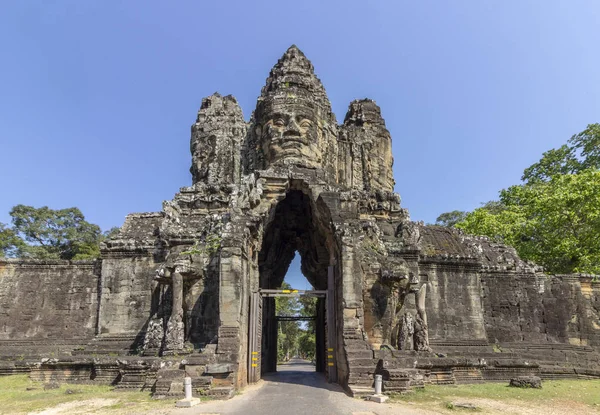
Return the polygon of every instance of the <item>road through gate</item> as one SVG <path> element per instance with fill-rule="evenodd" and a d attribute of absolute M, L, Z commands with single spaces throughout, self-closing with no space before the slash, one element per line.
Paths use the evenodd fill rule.
<path fill-rule="evenodd" d="M 336 357 L 335 349 L 336 345 L 335 327 L 335 308 L 333 289 L 326 290 L 294 290 L 272 289 L 260 289 L 256 292 L 252 293 L 250 301 L 249 328 L 248 379 L 248 383 L 254 383 L 261 379 L 261 365 L 264 358 L 262 347 L 263 343 L 263 310 L 265 298 L 282 297 L 295 297 L 304 296 L 322 298 L 325 311 L 323 327 L 317 326 L 316 330 L 324 330 L 324 338 L 320 345 L 317 340 L 317 348 L 321 346 L 324 350 L 317 351 L 317 355 L 325 355 L 325 371 L 330 382 L 337 382 Z M 333 267 L 330 267 L 328 288 L 333 287 Z M 290 317 L 280 316 L 272 316 L 276 319 Z"/>

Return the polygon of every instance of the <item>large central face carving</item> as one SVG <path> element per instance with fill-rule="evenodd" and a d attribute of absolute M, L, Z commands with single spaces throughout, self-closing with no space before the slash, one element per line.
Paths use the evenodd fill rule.
<path fill-rule="evenodd" d="M 261 138 L 262 149 L 265 159 L 266 168 L 275 165 L 295 165 L 308 168 L 315 168 L 320 167 L 322 159 L 321 144 L 321 130 L 318 119 L 310 108 L 304 108 L 296 106 L 289 106 L 281 105 L 263 118 L 267 121 L 256 131 Z"/>

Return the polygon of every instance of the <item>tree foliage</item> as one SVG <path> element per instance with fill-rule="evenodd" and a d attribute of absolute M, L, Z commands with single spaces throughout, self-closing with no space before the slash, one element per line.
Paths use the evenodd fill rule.
<path fill-rule="evenodd" d="M 501 191 L 499 201 L 493 201 L 470 213 L 456 226 L 471 234 L 486 235 L 515 247 L 522 258 L 532 260 L 545 267 L 548 272 L 557 273 L 585 272 L 590 273 L 600 273 L 600 124 L 593 124 L 581 133 L 573 136 L 565 146 L 544 153 L 541 160 L 524 170 L 522 185 L 515 185 Z"/>
<path fill-rule="evenodd" d="M 533 184 L 539 182 L 546 182 L 556 175 L 573 174 L 577 174 L 586 169 L 600 169 L 600 124 L 590 124 L 584 131 L 571 137 L 566 144 L 557 149 L 553 149 L 545 152 L 540 160 L 529 167 L 525 169 L 522 180 L 525 184 Z"/>
<path fill-rule="evenodd" d="M 41 259 L 89 259 L 98 257 L 100 253 L 99 243 L 108 236 L 112 236 L 119 230 L 115 227 L 103 234 L 99 226 L 87 222 L 84 216 L 78 208 L 71 208 L 55 210 L 46 207 L 36 208 L 24 205 L 18 205 L 11 208 L 12 228 L 0 223 L 0 255 L 7 257 L 17 257 Z"/>
<path fill-rule="evenodd" d="M 0 257 L 14 257 L 19 256 L 19 252 L 23 250 L 26 245 L 24 241 L 16 234 L 14 230 L 10 228 L 6 225 L 0 222 Z"/>
<path fill-rule="evenodd" d="M 316 331 L 316 324 L 315 320 L 309 320 L 304 327 L 301 327 L 302 332 L 299 339 L 298 348 L 300 356 L 305 359 L 312 360 L 315 358 L 316 346 L 316 339 L 315 335 Z M 313 297 L 300 297 L 299 302 L 301 306 L 300 311 L 300 315 L 307 317 L 317 316 L 317 298 Z"/>
<path fill-rule="evenodd" d="M 306 359 L 313 359 L 316 350 L 315 341 L 315 328 L 313 320 L 304 325 L 297 321 L 280 321 L 278 331 L 278 361 L 285 361 L 297 354 Z M 306 297 L 276 297 L 276 314 L 279 316 L 302 316 L 307 317 L 316 315 L 316 298 Z M 284 282 L 280 289 L 290 289 L 292 288 L 288 283 Z"/>
<path fill-rule="evenodd" d="M 278 360 L 280 361 L 289 360 L 290 357 L 294 355 L 297 349 L 298 339 L 301 332 L 297 321 L 280 321 L 278 329 Z M 299 312 L 300 306 L 297 297 L 276 297 L 276 316 L 295 316 Z M 287 282 L 283 282 L 281 289 L 288 290 L 292 288 Z"/>
<path fill-rule="evenodd" d="M 316 342 L 314 330 L 312 331 L 308 330 L 304 330 L 299 338 L 298 347 L 299 353 L 302 358 L 309 360 L 314 360 L 316 351 Z"/>
<path fill-rule="evenodd" d="M 443 213 L 437 217 L 435 224 L 440 226 L 449 227 L 453 227 L 464 219 L 468 212 L 456 210 L 444 213 Z"/>

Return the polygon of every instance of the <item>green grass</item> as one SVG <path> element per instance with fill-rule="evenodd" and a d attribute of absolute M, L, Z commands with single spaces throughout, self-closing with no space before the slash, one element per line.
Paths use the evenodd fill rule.
<path fill-rule="evenodd" d="M 113 391 L 113 386 L 99 385 L 61 384 L 60 389 L 44 390 L 44 383 L 31 381 L 27 375 L 14 375 L 12 376 L 0 376 L 0 414 L 23 414 L 34 411 L 39 411 L 50 408 L 63 403 L 93 399 L 107 399 L 116 400 L 111 405 L 95 409 L 85 410 L 86 413 L 95 413 L 127 412 L 128 407 L 137 413 L 142 413 L 146 410 L 174 407 L 175 400 L 153 400 L 148 392 L 127 392 Z M 68 389 L 77 393 L 67 394 Z M 34 388 L 28 391 L 27 388 Z"/>
<path fill-rule="evenodd" d="M 413 393 L 404 395 L 393 395 L 392 400 L 400 402 L 419 404 L 429 404 L 433 402 L 447 409 L 452 409 L 453 403 L 460 401 L 464 402 L 470 399 L 488 399 L 500 401 L 527 402 L 534 404 L 544 404 L 576 402 L 591 406 L 596 410 L 600 405 L 600 380 L 562 380 L 558 381 L 544 381 L 541 389 L 527 389 L 508 387 L 506 383 L 489 383 L 470 385 L 448 385 L 440 386 L 432 385 L 417 390 Z"/>

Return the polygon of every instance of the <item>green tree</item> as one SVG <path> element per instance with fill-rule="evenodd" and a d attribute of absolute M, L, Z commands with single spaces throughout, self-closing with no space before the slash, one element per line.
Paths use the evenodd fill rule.
<path fill-rule="evenodd" d="M 443 213 L 437 217 L 435 224 L 440 226 L 449 227 L 453 227 L 464 219 L 467 214 L 468 213 L 464 211 L 454 210 L 454 211 Z"/>
<path fill-rule="evenodd" d="M 280 321 L 278 329 L 278 361 L 284 361 L 289 359 L 295 352 L 298 348 L 298 340 L 300 333 L 300 328 L 298 322 L 294 321 Z M 276 297 L 276 316 L 297 316 L 301 307 L 297 297 Z M 283 282 L 281 288 L 284 290 L 289 290 L 292 288 L 287 282 Z"/>
<path fill-rule="evenodd" d="M 111 239 L 117 236 L 120 231 L 120 228 L 118 227 L 113 227 L 108 230 L 103 232 L 101 240 Z"/>
<path fill-rule="evenodd" d="M 544 153 L 540 161 L 525 169 L 524 173 L 521 180 L 527 183 L 532 183 L 548 181 L 553 176 L 561 174 L 572 174 L 577 172 L 581 169 L 581 164 L 575 155 L 575 150 L 566 144 L 557 149 L 552 149 Z"/>
<path fill-rule="evenodd" d="M 505 209 L 506 208 L 502 201 L 497 201 L 493 200 L 482 204 L 482 208 L 490 212 L 491 213 L 495 213 L 495 214 L 499 213 Z"/>
<path fill-rule="evenodd" d="M 303 296 L 298 299 L 299 304 L 300 308 L 299 312 L 301 316 L 306 317 L 311 317 L 316 316 L 317 312 L 316 310 L 317 304 L 317 298 L 313 297 Z M 306 324 L 305 330 L 314 333 L 315 329 L 315 320 L 309 320 Z"/>
<path fill-rule="evenodd" d="M 301 332 L 298 343 L 298 349 L 301 357 L 305 359 L 312 360 L 314 359 L 316 350 L 316 340 L 315 336 L 316 324 L 316 320 L 308 320 L 305 324 L 300 326 Z M 300 315 L 307 317 L 314 317 L 317 313 L 317 297 L 300 297 L 299 299 L 300 307 Z"/>
<path fill-rule="evenodd" d="M 280 321 L 278 329 L 278 361 L 285 361 L 297 353 L 301 356 L 307 359 L 313 359 L 316 350 L 315 331 L 315 322 L 312 320 L 305 324 L 297 321 Z M 316 315 L 316 297 L 276 297 L 276 314 L 279 316 L 294 316 L 311 317 Z M 292 288 L 288 283 L 284 282 L 280 289 L 288 290 Z"/>
<path fill-rule="evenodd" d="M 4 256 L 36 258 L 37 259 L 88 259 L 98 257 L 100 253 L 99 244 L 105 237 L 98 226 L 87 222 L 79 209 L 73 208 L 54 210 L 47 207 L 35 208 L 31 206 L 17 205 L 11 209 L 10 214 L 12 218 L 12 229 L 3 225 L 0 229 L 0 248 Z M 110 231 L 105 235 L 114 234 L 114 229 Z"/>
<path fill-rule="evenodd" d="M 15 233 L 13 229 L 9 228 L 6 224 L 0 223 L 0 257 L 5 257 L 9 258 L 14 257 L 18 257 L 22 251 L 26 246 L 26 243 Z"/>
<path fill-rule="evenodd" d="M 554 175 L 575 174 L 587 169 L 600 169 L 600 124 L 589 124 L 584 131 L 571 137 L 566 144 L 557 149 L 552 149 L 544 153 L 541 159 L 525 170 L 521 180 L 526 184 L 531 184 L 549 181 Z"/>
<path fill-rule="evenodd" d="M 500 192 L 500 200 L 490 202 L 470 213 L 456 227 L 473 234 L 485 235 L 515 247 L 522 258 L 532 260 L 545 267 L 548 272 L 557 273 L 585 272 L 600 274 L 600 124 L 591 124 L 581 133 L 570 138 L 569 144 L 544 153 L 541 160 L 524 170 L 523 184 L 512 186 Z"/>
<path fill-rule="evenodd" d="M 597 123 L 588 125 L 584 131 L 572 137 L 569 141 L 572 147 L 578 153 L 581 164 L 580 170 L 589 169 L 600 169 L 600 124 Z"/>
<path fill-rule="evenodd" d="M 315 335 L 314 331 L 304 330 L 301 334 L 299 338 L 298 345 L 299 352 L 301 356 L 305 359 L 309 360 L 313 360 L 315 358 L 316 346 L 316 342 Z"/>

